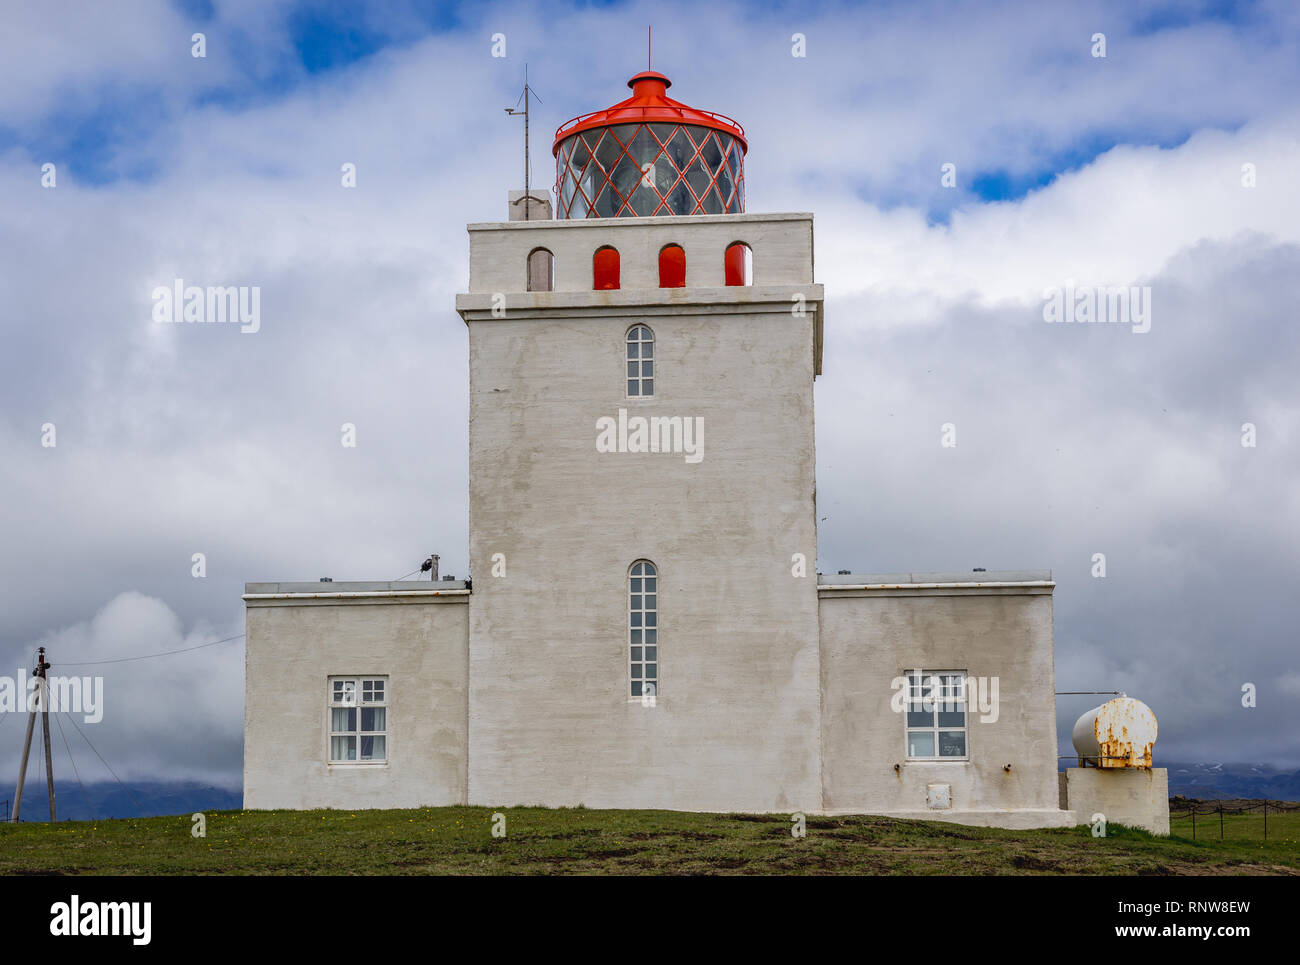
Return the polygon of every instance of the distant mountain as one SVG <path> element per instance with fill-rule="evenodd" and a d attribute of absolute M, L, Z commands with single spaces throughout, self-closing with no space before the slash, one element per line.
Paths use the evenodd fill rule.
<path fill-rule="evenodd" d="M 1158 762 L 1158 766 L 1165 767 L 1169 770 L 1169 792 L 1171 796 L 1177 795 L 1205 799 L 1265 798 L 1275 800 L 1300 801 L 1300 771 L 1284 771 L 1266 764 L 1252 763 L 1188 763 Z"/>
<path fill-rule="evenodd" d="M 1300 771 L 1287 771 L 1263 763 L 1183 763 L 1163 761 L 1157 758 L 1155 766 L 1169 769 L 1169 795 L 1203 799 L 1264 799 L 1288 801 L 1300 801 Z M 1078 766 L 1074 758 L 1061 761 L 1061 769 Z"/>
<path fill-rule="evenodd" d="M 68 782 L 55 778 L 56 813 L 60 821 L 190 814 L 201 811 L 238 809 L 242 807 L 242 790 L 225 788 L 193 782 L 127 782 L 125 787 L 112 782 L 86 784 L 83 789 L 74 781 Z M 24 792 L 22 817 L 24 821 L 47 821 L 49 812 L 45 785 L 29 776 Z M 12 786 L 5 794 L 10 814 L 13 807 Z M 4 815 L 3 805 L 0 805 L 0 818 Z"/>

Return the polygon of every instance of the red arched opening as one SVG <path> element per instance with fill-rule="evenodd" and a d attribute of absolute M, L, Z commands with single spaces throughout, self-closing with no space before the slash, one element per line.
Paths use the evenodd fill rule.
<path fill-rule="evenodd" d="M 725 274 L 725 286 L 744 286 L 752 284 L 752 252 L 748 245 L 742 242 L 735 242 L 726 249 L 724 262 Z"/>
<path fill-rule="evenodd" d="M 659 287 L 664 288 L 685 287 L 685 280 L 686 264 L 684 251 L 679 245 L 671 244 L 664 247 L 659 253 Z"/>
<path fill-rule="evenodd" d="M 598 249 L 593 256 L 593 290 L 616 290 L 620 288 L 620 258 L 617 249 L 610 246 L 605 246 Z"/>

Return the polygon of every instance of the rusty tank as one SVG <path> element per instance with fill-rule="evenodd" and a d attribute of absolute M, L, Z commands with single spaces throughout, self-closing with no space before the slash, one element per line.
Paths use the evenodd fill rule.
<path fill-rule="evenodd" d="M 1086 712 L 1075 722 L 1072 733 L 1072 740 L 1081 767 L 1089 764 L 1103 768 L 1151 768 L 1153 747 L 1157 734 L 1157 721 L 1151 709 L 1139 700 L 1125 696 L 1120 696 Z"/>

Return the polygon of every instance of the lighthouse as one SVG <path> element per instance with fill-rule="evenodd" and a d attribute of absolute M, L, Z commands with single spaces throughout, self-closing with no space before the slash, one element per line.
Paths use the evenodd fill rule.
<path fill-rule="evenodd" d="M 669 78 L 646 70 L 629 79 L 632 97 L 564 123 L 555 134 L 555 218 L 470 224 L 470 289 L 456 299 L 470 336 L 470 564 L 475 576 L 469 628 L 469 796 L 472 801 L 613 807 L 783 808 L 815 805 L 820 796 L 813 382 L 820 366 L 822 287 L 814 282 L 811 214 L 746 214 L 744 162 L 749 143 L 739 121 L 668 98 Z"/>

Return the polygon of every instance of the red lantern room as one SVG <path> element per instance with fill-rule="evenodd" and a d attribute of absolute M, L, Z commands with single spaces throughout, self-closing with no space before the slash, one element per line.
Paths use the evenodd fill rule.
<path fill-rule="evenodd" d="M 664 75 L 648 69 L 629 80 L 632 97 L 603 111 L 581 115 L 560 126 L 555 137 L 557 218 L 587 218 L 744 213 L 744 155 L 748 147 L 741 124 L 718 113 L 697 110 L 665 96 L 671 81 Z"/>

